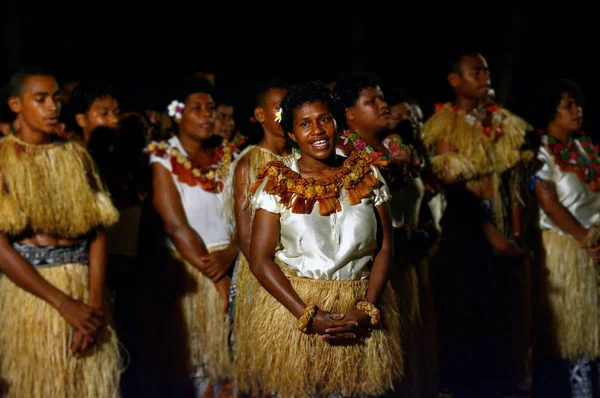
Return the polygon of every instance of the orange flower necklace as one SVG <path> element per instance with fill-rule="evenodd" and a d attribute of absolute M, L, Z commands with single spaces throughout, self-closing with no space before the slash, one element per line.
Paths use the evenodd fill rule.
<path fill-rule="evenodd" d="M 312 178 L 303 178 L 298 173 L 287 167 L 283 163 L 276 161 L 269 162 L 259 171 L 256 182 L 250 187 L 253 194 L 267 177 L 268 181 L 264 188 L 264 192 L 279 196 L 281 204 L 291 207 L 291 212 L 299 214 L 311 214 L 314 204 L 318 203 L 319 214 L 325 216 L 342 210 L 339 198 L 342 189 L 346 190 L 349 203 L 353 205 L 359 204 L 361 200 L 369 195 L 373 186 L 377 185 L 379 181 L 373 174 L 371 166 L 385 166 L 388 161 L 382 158 L 373 158 L 366 151 L 354 150 L 344 162 L 341 170 L 333 176 L 320 180 L 316 180 Z"/>

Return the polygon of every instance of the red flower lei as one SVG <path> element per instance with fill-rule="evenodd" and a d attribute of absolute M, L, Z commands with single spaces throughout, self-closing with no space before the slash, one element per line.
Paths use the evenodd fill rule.
<path fill-rule="evenodd" d="M 586 156 L 582 156 L 577 150 L 575 145 L 571 149 L 567 149 L 564 144 L 552 136 L 548 136 L 548 138 L 546 146 L 554 158 L 558 166 L 565 172 L 572 172 L 576 174 L 580 181 L 586 182 L 593 192 L 600 190 L 600 165 L 599 146 L 593 144 L 591 138 L 581 131 L 574 140 L 579 142 L 584 151 Z"/>
<path fill-rule="evenodd" d="M 216 148 L 215 154 L 211 165 L 207 167 L 200 166 L 193 160 L 184 155 L 176 148 L 169 145 L 166 141 L 154 142 L 150 143 L 144 152 L 149 155 L 154 155 L 165 159 L 169 158 L 172 166 L 172 173 L 176 175 L 178 180 L 190 186 L 200 186 L 203 190 L 213 193 L 220 193 L 223 189 L 223 180 L 233 159 L 233 150 L 228 144 L 225 139 L 222 144 Z"/>
<path fill-rule="evenodd" d="M 404 144 L 399 134 L 393 133 L 387 136 L 383 141 L 384 146 L 389 149 L 390 153 L 384 154 L 377 151 L 357 134 L 350 130 L 345 130 L 339 138 L 336 146 L 342 150 L 346 154 L 356 149 L 367 152 L 375 160 L 381 157 L 387 160 L 392 161 L 398 159 L 402 163 L 417 167 L 421 164 L 413 148 L 409 145 Z"/>

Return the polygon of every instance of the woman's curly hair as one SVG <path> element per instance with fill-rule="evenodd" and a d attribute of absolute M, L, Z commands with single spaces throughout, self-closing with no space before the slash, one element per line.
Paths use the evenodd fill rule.
<path fill-rule="evenodd" d="M 324 103 L 328 108 L 336 123 L 338 133 L 344 131 L 346 127 L 345 108 L 337 95 L 333 93 L 323 82 L 316 80 L 292 86 L 281 101 L 281 109 L 282 115 L 280 124 L 284 133 L 293 133 L 294 121 L 294 111 L 304 105 L 309 103 L 320 102 Z"/>

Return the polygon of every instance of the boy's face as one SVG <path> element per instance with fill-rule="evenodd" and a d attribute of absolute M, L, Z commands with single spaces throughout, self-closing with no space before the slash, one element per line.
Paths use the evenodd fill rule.
<path fill-rule="evenodd" d="M 84 132 L 84 134 L 88 134 L 98 127 L 102 126 L 103 127 L 117 128 L 119 120 L 120 112 L 118 102 L 111 96 L 96 99 L 85 114 L 76 114 L 76 120 L 78 124 Z"/>
<path fill-rule="evenodd" d="M 58 125 L 58 120 L 61 108 L 60 93 L 58 85 L 55 79 L 50 76 L 34 75 L 27 78 L 24 83 L 20 96 L 13 96 L 9 98 L 8 104 L 12 111 L 18 115 L 21 127 L 32 131 L 50 134 L 55 132 Z"/>
<path fill-rule="evenodd" d="M 448 81 L 458 95 L 472 99 L 480 100 L 486 96 L 491 84 L 490 75 L 488 65 L 484 57 L 480 55 L 465 55 L 461 57 L 461 61 L 458 72 L 453 72 L 449 74 Z"/>

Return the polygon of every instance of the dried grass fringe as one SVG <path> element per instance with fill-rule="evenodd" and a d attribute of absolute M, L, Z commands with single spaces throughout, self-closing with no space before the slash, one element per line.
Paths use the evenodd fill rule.
<path fill-rule="evenodd" d="M 348 397 L 380 395 L 393 389 L 393 384 L 401 378 L 403 373 L 403 363 L 400 339 L 400 317 L 397 300 L 394 292 L 388 283 L 377 306 L 381 312 L 381 327 L 374 330 L 362 343 L 350 345 L 332 345 L 321 340 L 318 335 L 307 335 L 294 328 L 296 318 L 264 289 L 258 290 L 254 296 L 248 327 L 255 332 L 253 356 L 246 362 L 253 364 L 247 374 L 248 379 L 239 385 L 241 391 L 256 395 L 275 393 L 282 397 L 290 398 L 317 395 L 339 394 Z M 305 302 L 313 302 L 322 309 L 342 314 L 355 307 L 356 303 L 365 296 L 369 280 L 340 281 L 334 280 L 318 280 L 294 276 L 286 265 L 280 263 L 294 289 Z"/>
<path fill-rule="evenodd" d="M 105 318 L 107 326 L 100 331 L 90 352 L 82 356 L 72 356 L 69 349 L 74 331 L 54 308 L 42 300 L 18 287 L 4 275 L 0 279 L 0 374 L 9 391 L 2 397 L 33 398 L 62 397 L 67 398 L 119 398 L 119 380 L 124 367 L 119 352 L 119 343 L 115 332 L 111 325 L 110 307 L 105 305 Z M 88 294 L 88 267 L 80 264 L 66 264 L 64 265 L 38 269 L 41 275 L 52 284 L 73 298 L 86 302 Z"/>
<path fill-rule="evenodd" d="M 72 239 L 80 237 L 96 227 L 109 227 L 118 221 L 118 214 L 88 152 L 77 143 L 71 142 L 36 146 L 22 142 L 13 136 L 9 136 L 0 140 L 0 232 L 14 236 L 23 233 L 28 227 L 35 233 Z"/>
<path fill-rule="evenodd" d="M 250 326 L 252 323 L 251 315 L 254 304 L 254 297 L 259 289 L 263 289 L 258 281 L 251 272 L 248 261 L 243 254 L 240 254 L 237 271 L 237 279 L 236 286 L 237 290 L 233 326 L 233 331 L 235 340 L 234 359 L 234 383 L 245 391 L 250 391 L 250 386 L 246 381 L 252 377 L 253 373 L 253 367 L 257 366 L 253 358 L 253 353 L 255 349 L 254 337 L 256 337 L 256 331 Z"/>
<path fill-rule="evenodd" d="M 423 142 L 432 156 L 432 162 L 437 173 L 442 172 L 443 163 L 435 154 L 435 147 L 438 141 L 452 145 L 460 154 L 461 158 L 450 158 L 450 168 L 459 172 L 456 176 L 463 174 L 465 179 L 469 179 L 479 175 L 489 174 L 493 172 L 502 173 L 520 162 L 532 159 L 534 152 L 527 150 L 521 150 L 525 142 L 525 133 L 532 128 L 529 124 L 505 109 L 500 109 L 496 112 L 503 118 L 501 124 L 502 134 L 494 143 L 483 134 L 481 123 L 470 124 L 465 116 L 465 111 L 453 111 L 451 104 L 446 104 L 443 109 L 433 115 L 424 125 Z M 468 163 L 463 160 L 468 158 Z"/>
<path fill-rule="evenodd" d="M 540 279 L 540 288 L 543 322 L 539 329 L 542 335 L 547 350 L 552 354 L 564 359 L 573 360 L 582 354 L 591 360 L 600 357 L 600 308 L 598 295 L 599 291 L 599 273 L 586 251 L 582 249 L 578 241 L 551 231 L 542 231 L 543 252 Z"/>
<path fill-rule="evenodd" d="M 212 282 L 197 269 L 185 261 L 178 252 L 172 251 L 173 258 L 185 264 L 186 274 L 186 282 L 185 293 L 182 300 L 183 313 L 189 339 L 189 344 L 192 361 L 200 373 L 214 381 L 226 381 L 232 378 L 233 371 L 228 339 L 229 330 L 227 319 L 227 313 L 223 311 L 223 302 Z M 220 245 L 209 248 L 209 253 L 223 249 L 228 245 Z"/>

